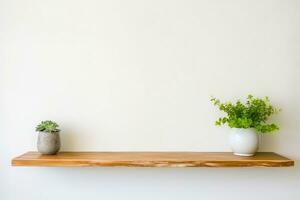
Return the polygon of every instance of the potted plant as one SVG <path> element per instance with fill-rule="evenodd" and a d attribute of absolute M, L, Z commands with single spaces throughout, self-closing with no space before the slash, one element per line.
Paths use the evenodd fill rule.
<path fill-rule="evenodd" d="M 251 95 L 249 95 L 244 103 L 239 100 L 234 103 L 229 102 L 223 103 L 219 101 L 221 100 L 215 98 L 211 98 L 212 103 L 219 108 L 219 110 L 224 112 L 228 115 L 220 118 L 214 124 L 218 126 L 226 124 L 232 129 L 229 139 L 230 145 L 232 150 L 235 155 L 244 156 L 250 156 L 254 155 L 258 148 L 258 134 L 269 133 L 279 130 L 279 126 L 273 123 L 267 123 L 268 118 L 272 115 L 281 111 L 271 105 L 268 97 L 260 98 L 255 98 Z"/>
<path fill-rule="evenodd" d="M 43 121 L 39 124 L 37 125 L 36 130 L 37 131 L 39 132 L 37 146 L 38 151 L 42 154 L 53 155 L 57 153 L 59 151 L 60 147 L 60 137 L 59 132 L 60 134 L 60 129 L 58 128 L 58 124 L 52 121 L 48 120 L 47 121 Z"/>

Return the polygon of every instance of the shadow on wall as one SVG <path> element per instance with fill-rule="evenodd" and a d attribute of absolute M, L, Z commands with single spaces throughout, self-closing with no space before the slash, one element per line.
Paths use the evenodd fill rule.
<path fill-rule="evenodd" d="M 62 132 L 60 136 L 61 138 L 62 147 L 61 145 L 61 151 L 76 151 L 76 148 L 79 146 L 80 142 L 80 138 L 82 138 L 82 135 L 76 132 L 67 129 Z"/>
<path fill-rule="evenodd" d="M 82 177 L 86 177 L 91 182 L 99 183 L 98 181 L 100 180 L 113 185 L 122 183 L 126 186 L 131 187 L 128 181 L 130 178 L 132 186 L 136 187 L 136 182 L 142 185 L 149 182 L 153 183 L 150 185 L 160 185 L 164 181 L 172 184 L 176 182 L 186 183 L 192 185 L 196 184 L 204 180 L 209 180 L 210 183 L 220 184 L 230 180 L 235 184 L 247 183 L 251 185 L 255 185 L 259 182 L 264 183 L 274 182 L 280 184 L 288 184 L 292 185 L 295 182 L 299 181 L 300 177 L 300 166 L 298 166 L 299 160 L 297 160 L 295 167 L 279 168 L 156 168 L 112 167 L 96 167 L 72 168 L 72 170 L 67 167 L 43 168 L 39 168 L 33 172 L 37 175 L 46 175 L 52 177 L 55 181 L 72 180 L 72 184 L 80 183 Z M 118 181 L 114 182 L 108 181 L 117 177 Z M 160 178 L 153 178 L 158 177 Z"/>
<path fill-rule="evenodd" d="M 275 152 L 281 154 L 287 153 L 286 157 L 287 156 L 293 158 L 291 155 L 297 156 L 293 159 L 299 159 L 298 155 L 290 152 L 296 152 L 291 149 L 291 148 L 295 148 L 299 145 L 297 144 L 299 132 L 298 130 L 299 128 L 298 121 L 296 120 L 291 120 L 291 116 L 299 116 L 300 112 L 297 109 L 291 108 L 287 106 L 278 106 L 283 109 L 280 113 L 272 118 L 271 122 L 278 123 L 280 127 L 280 130 L 273 133 L 265 134 L 261 135 L 260 138 L 260 151 L 270 151 Z M 295 103 L 294 103 L 295 106 L 297 104 Z M 290 103 L 293 104 L 292 102 Z"/>

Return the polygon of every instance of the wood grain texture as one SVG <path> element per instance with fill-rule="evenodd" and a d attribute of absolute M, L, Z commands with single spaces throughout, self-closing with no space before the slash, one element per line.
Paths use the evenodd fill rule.
<path fill-rule="evenodd" d="M 286 167 L 294 165 L 294 161 L 274 153 L 270 152 L 260 152 L 252 157 L 242 157 L 233 155 L 231 152 L 61 152 L 56 155 L 42 155 L 37 152 L 28 152 L 18 157 L 17 157 L 12 160 L 12 166 L 38 166 L 61 167 L 90 167 L 94 166 L 111 167 Z"/>

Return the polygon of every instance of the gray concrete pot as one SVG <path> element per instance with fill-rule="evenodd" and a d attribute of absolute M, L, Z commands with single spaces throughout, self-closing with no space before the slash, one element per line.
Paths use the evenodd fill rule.
<path fill-rule="evenodd" d="M 60 137 L 59 132 L 54 132 L 50 133 L 44 132 L 39 132 L 37 146 L 38 151 L 42 154 L 51 155 L 52 155 L 56 154 L 59 150 L 61 145 L 60 141 Z"/>

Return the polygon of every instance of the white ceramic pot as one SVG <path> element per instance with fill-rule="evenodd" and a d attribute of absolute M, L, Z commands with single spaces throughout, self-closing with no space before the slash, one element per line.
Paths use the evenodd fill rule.
<path fill-rule="evenodd" d="M 229 138 L 230 145 L 232 150 L 235 155 L 244 156 L 253 156 L 256 152 L 258 150 L 259 140 L 258 135 L 255 130 L 256 129 L 250 128 L 252 129 L 232 128 Z"/>

